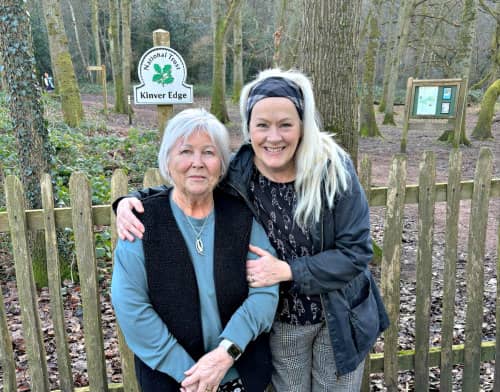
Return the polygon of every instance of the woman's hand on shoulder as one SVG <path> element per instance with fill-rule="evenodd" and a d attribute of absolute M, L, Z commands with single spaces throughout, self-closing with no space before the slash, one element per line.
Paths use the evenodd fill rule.
<path fill-rule="evenodd" d="M 250 287 L 264 287 L 273 285 L 283 281 L 287 281 L 292 280 L 292 273 L 288 263 L 277 258 L 270 253 L 256 246 L 249 245 L 249 250 L 253 253 L 260 257 L 254 260 L 247 260 L 246 264 L 247 272 L 247 278 Z"/>
<path fill-rule="evenodd" d="M 124 197 L 118 204 L 116 214 L 116 221 L 117 231 L 120 239 L 133 242 L 135 238 L 142 238 L 145 229 L 140 220 L 136 217 L 132 211 L 135 209 L 138 213 L 143 213 L 144 211 L 142 203 L 138 198 L 132 197 Z"/>

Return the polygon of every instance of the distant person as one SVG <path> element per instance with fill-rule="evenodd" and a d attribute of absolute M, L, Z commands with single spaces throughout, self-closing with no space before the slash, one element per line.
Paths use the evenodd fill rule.
<path fill-rule="evenodd" d="M 43 83 L 46 91 L 52 91 L 55 89 L 52 76 L 50 76 L 48 72 L 45 72 L 43 76 Z"/>

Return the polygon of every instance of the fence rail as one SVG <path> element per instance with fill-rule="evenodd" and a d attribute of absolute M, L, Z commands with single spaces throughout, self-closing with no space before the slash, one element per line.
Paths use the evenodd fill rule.
<path fill-rule="evenodd" d="M 492 179 L 493 158 L 490 150 L 482 149 L 478 160 L 474 181 L 460 181 L 461 153 L 454 150 L 450 156 L 448 184 L 435 184 L 435 155 L 430 152 L 424 153 L 420 167 L 419 184 L 406 185 L 406 156 L 397 154 L 392 161 L 387 187 L 370 188 L 370 163 L 364 162 L 359 173 L 372 207 L 385 207 L 383 250 L 381 266 L 381 287 L 392 325 L 384 334 L 384 353 L 372 353 L 366 367 L 364 387 L 368 391 L 370 373 L 384 373 L 384 383 L 388 391 L 398 391 L 398 372 L 411 369 L 415 371 L 415 391 L 429 390 L 429 367 L 441 367 L 441 391 L 452 391 L 452 365 L 463 364 L 463 390 L 480 391 L 479 371 L 481 362 L 495 359 L 496 341 L 482 341 L 485 242 L 490 199 L 500 199 L 500 179 Z M 99 291 L 94 242 L 94 225 L 111 225 L 113 244 L 116 240 L 113 215 L 109 205 L 91 206 L 91 189 L 85 175 L 75 172 L 70 179 L 71 208 L 54 208 L 51 184 L 48 174 L 42 178 L 43 209 L 25 211 L 22 185 L 16 177 L 8 177 L 5 182 L 7 212 L 0 213 L 0 232 L 10 232 L 28 359 L 28 366 L 32 383 L 32 391 L 49 391 L 48 372 L 40 322 L 37 310 L 37 294 L 34 283 L 29 246 L 31 231 L 43 230 L 45 234 L 51 309 L 56 341 L 60 388 L 64 391 L 137 391 L 132 355 L 118 330 L 118 337 L 122 362 L 123 384 L 108 384 L 100 315 Z M 81 289 L 85 346 L 90 387 L 74 389 L 64 319 L 56 241 L 56 228 L 73 227 Z M 415 203 L 418 207 L 418 240 L 416 271 L 415 345 L 413 350 L 400 351 L 398 339 L 399 332 L 402 237 L 405 207 Z M 446 244 L 444 262 L 441 339 L 443 347 L 430 347 L 429 338 L 432 272 L 433 268 L 434 209 L 436 202 L 446 202 Z M 461 200 L 470 200 L 470 222 L 466 269 L 467 305 L 464 345 L 452 345 L 455 309 L 457 252 L 459 232 L 468 229 L 459 226 L 458 219 Z M 15 365 L 4 302 L 0 290 L 0 349 L 4 391 L 16 391 Z M 123 170 L 116 170 L 111 181 L 113 198 L 127 192 L 128 180 Z M 160 183 L 158 172 L 152 169 L 145 174 L 144 185 L 151 186 Z M 496 321 L 499 328 L 500 311 L 496 313 Z M 500 233 L 498 239 L 500 250 Z"/>

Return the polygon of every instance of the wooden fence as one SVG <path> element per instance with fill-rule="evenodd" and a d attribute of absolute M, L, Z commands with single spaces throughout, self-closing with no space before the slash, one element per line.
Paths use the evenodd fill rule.
<path fill-rule="evenodd" d="M 493 159 L 490 149 L 482 149 L 478 160 L 474 181 L 460 181 L 461 153 L 455 150 L 450 156 L 448 184 L 435 184 L 435 158 L 433 153 L 425 153 L 421 162 L 419 185 L 406 185 L 406 156 L 398 155 L 393 158 L 387 187 L 372 188 L 366 185 L 365 189 L 372 207 L 385 207 L 383 250 L 381 265 L 381 285 L 385 302 L 391 319 L 391 326 L 383 336 L 384 353 L 372 353 L 366 367 L 364 390 L 369 390 L 369 373 L 383 373 L 384 383 L 388 391 L 398 391 L 398 371 L 415 370 L 415 391 L 429 391 L 429 367 L 440 367 L 441 377 L 440 391 L 452 391 L 452 364 L 464 364 L 462 391 L 480 391 L 480 362 L 495 359 L 496 341 L 482 341 L 485 242 L 489 199 L 500 199 L 500 179 L 492 179 Z M 69 227 L 74 231 L 75 249 L 80 279 L 83 308 L 83 324 L 89 381 L 89 387 L 76 389 L 82 391 L 137 391 L 133 369 L 133 358 L 118 331 L 124 384 L 108 384 L 101 327 L 99 293 L 94 242 L 94 225 L 111 225 L 113 243 L 116 239 L 113 215 L 109 205 L 91 206 L 91 188 L 83 173 L 73 173 L 70 182 L 71 208 L 54 208 L 51 182 L 49 176 L 42 177 L 43 210 L 25 210 L 23 204 L 23 189 L 17 177 L 8 177 L 5 182 L 7 212 L 0 213 L 0 232 L 10 232 L 29 369 L 33 391 L 49 391 L 48 371 L 39 316 L 37 310 L 37 296 L 31 266 L 31 256 L 28 250 L 29 232 L 35 230 L 45 230 L 52 318 L 54 326 L 60 386 L 62 391 L 74 391 L 68 348 L 61 291 L 55 229 Z M 400 268 L 404 209 L 407 204 L 418 204 L 418 241 L 416 273 L 415 346 L 413 350 L 399 351 L 398 341 L 400 306 Z M 429 337 L 433 249 L 434 205 L 438 202 L 447 202 L 446 249 L 444 257 L 444 285 L 442 313 L 441 347 L 429 347 Z M 470 222 L 466 269 L 467 307 L 464 345 L 453 345 L 454 307 L 456 288 L 456 265 L 459 228 L 458 217 L 461 200 L 470 200 Z M 3 391 L 8 392 L 16 390 L 15 364 L 2 294 L 0 289 L 0 350 L 3 372 Z M 112 199 L 127 192 L 127 178 L 123 171 L 117 169 L 112 178 Z M 365 162 L 359 172 L 363 184 L 370 184 L 370 165 Z M 149 186 L 160 182 L 156 169 L 146 173 L 144 184 Z M 498 279 L 496 325 L 500 328 L 500 279 Z M 495 390 L 500 390 L 498 378 L 495 382 Z M 495 370 L 500 368 L 499 360 Z"/>

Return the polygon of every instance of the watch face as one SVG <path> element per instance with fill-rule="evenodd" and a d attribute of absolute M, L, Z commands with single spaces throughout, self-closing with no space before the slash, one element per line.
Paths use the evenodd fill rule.
<path fill-rule="evenodd" d="M 238 347 L 234 344 L 233 344 L 228 347 L 227 351 L 231 356 L 234 360 L 236 360 L 241 356 L 241 352 Z"/>

